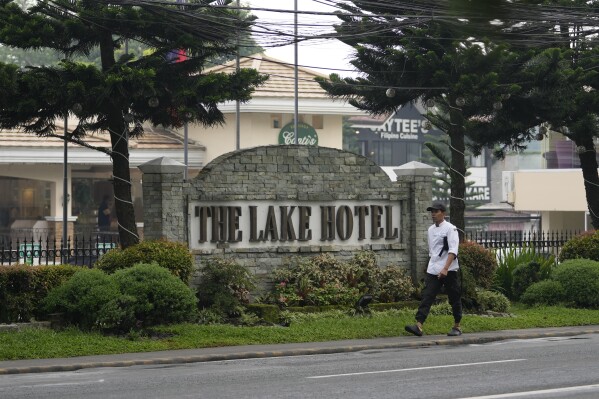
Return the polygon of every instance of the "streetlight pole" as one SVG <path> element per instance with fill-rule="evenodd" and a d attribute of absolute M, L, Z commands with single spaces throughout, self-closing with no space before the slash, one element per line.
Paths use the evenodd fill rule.
<path fill-rule="evenodd" d="M 295 84 L 294 89 L 294 136 L 295 144 L 297 145 L 299 141 L 298 138 L 298 110 L 299 106 L 298 101 L 298 0 L 294 0 L 294 60 L 294 80 Z"/>

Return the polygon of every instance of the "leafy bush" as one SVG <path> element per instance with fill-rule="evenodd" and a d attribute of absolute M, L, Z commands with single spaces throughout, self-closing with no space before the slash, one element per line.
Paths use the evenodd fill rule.
<path fill-rule="evenodd" d="M 123 250 L 119 248 L 110 250 L 97 261 L 94 267 L 109 273 L 113 273 L 118 270 L 131 267 L 136 264 L 143 263 L 149 264 L 156 263 L 160 266 L 167 269 L 174 275 L 179 277 L 184 283 L 188 284 L 191 278 L 194 267 L 194 263 L 193 258 L 186 245 L 182 243 L 159 240 L 154 241 L 144 241 Z"/>
<path fill-rule="evenodd" d="M 581 258 L 599 261 L 599 231 L 592 232 L 586 232 L 579 235 L 566 242 L 560 252 L 559 257 L 560 262 L 563 262 L 567 260 Z"/>
<path fill-rule="evenodd" d="M 489 290 L 479 290 L 477 296 L 478 306 L 478 310 L 482 312 L 491 311 L 504 313 L 508 311 L 510 307 L 510 302 L 508 298 L 504 295 L 498 292 Z"/>
<path fill-rule="evenodd" d="M 478 309 L 478 294 L 479 290 L 477 288 L 476 282 L 469 269 L 465 268 L 461 268 L 458 272 L 460 277 L 461 293 L 462 304 L 465 309 L 469 309 L 474 310 Z"/>
<path fill-rule="evenodd" d="M 533 284 L 527 288 L 525 292 L 521 295 L 520 300 L 523 303 L 527 305 L 556 305 L 564 301 L 564 290 L 562 286 L 558 281 L 552 280 L 544 280 Z"/>
<path fill-rule="evenodd" d="M 196 299 L 191 289 L 167 270 L 157 265 L 140 264 L 109 275 L 97 269 L 83 269 L 77 272 L 65 283 L 50 291 L 44 302 L 44 310 L 49 313 L 61 313 L 64 321 L 85 330 L 95 329 L 117 331 L 125 331 L 153 325 L 194 320 L 197 314 Z"/>
<path fill-rule="evenodd" d="M 411 278 L 406 270 L 397 266 L 389 266 L 379 272 L 378 277 L 379 282 L 375 297 L 378 301 L 387 303 L 407 300 L 411 298 L 415 291 Z"/>
<path fill-rule="evenodd" d="M 282 306 L 304 306 L 353 305 L 361 295 L 368 293 L 373 296 L 374 301 L 386 302 L 407 299 L 415 292 L 415 288 L 404 270 L 396 266 L 390 266 L 381 270 L 377 265 L 375 254 L 371 251 L 362 251 L 346 262 L 342 262 L 327 254 L 317 256 L 310 258 L 294 258 L 288 266 L 276 269 L 273 273 L 274 289 L 264 301 Z"/>
<path fill-rule="evenodd" d="M 524 263 L 519 265 L 514 269 L 512 279 L 512 294 L 514 299 L 518 300 L 528 287 L 534 283 L 541 281 L 540 269 L 540 265 L 535 262 L 530 262 L 528 263 Z"/>
<path fill-rule="evenodd" d="M 493 253 L 475 242 L 467 241 L 460 244 L 458 252 L 459 265 L 463 268 L 468 269 L 475 281 L 477 286 L 484 288 L 489 288 L 492 286 L 497 266 L 497 262 Z"/>
<path fill-rule="evenodd" d="M 126 331 L 131 328 L 152 326 L 154 325 L 193 321 L 197 318 L 196 298 L 192 290 L 183 282 L 164 268 L 155 263 L 153 264 L 137 264 L 130 268 L 117 271 L 111 276 L 116 283 L 121 295 L 120 302 L 110 304 L 113 309 L 123 308 L 128 311 L 123 313 L 123 318 L 119 329 Z"/>
<path fill-rule="evenodd" d="M 591 308 L 599 307 L 599 262 L 585 259 L 572 259 L 563 262 L 554 270 L 553 279 L 561 284 L 564 290 L 565 300 L 573 303 L 576 307 Z"/>
<path fill-rule="evenodd" d="M 498 265 L 494 282 L 492 288 L 501 292 L 509 298 L 513 300 L 514 296 L 512 291 L 513 279 L 513 272 L 518 265 L 533 262 L 540 264 L 540 276 L 541 280 L 547 279 L 551 274 L 552 269 L 555 264 L 555 256 L 543 254 L 533 247 L 513 247 L 511 248 L 504 248 L 500 249 Z"/>
<path fill-rule="evenodd" d="M 91 269 L 83 269 L 78 271 L 65 283 L 50 291 L 44 302 L 44 308 L 47 313 L 62 313 L 62 319 L 68 323 L 74 324 L 85 330 L 89 330 L 100 326 L 102 322 L 99 317 L 102 310 L 108 303 L 118 297 L 120 293 L 116 284 L 110 277 L 100 270 Z"/>
<path fill-rule="evenodd" d="M 254 279 L 248 270 L 231 259 L 219 258 L 213 258 L 205 261 L 200 270 L 200 282 L 198 286 L 198 295 L 200 307 L 210 309 L 218 314 L 230 317 L 239 316 L 243 314 L 243 305 L 249 303 L 249 294 L 255 287 Z"/>
<path fill-rule="evenodd" d="M 27 322 L 33 317 L 44 317 L 41 308 L 41 303 L 51 289 L 58 286 L 69 279 L 80 267 L 69 265 L 52 265 L 31 267 L 31 266 L 16 265 L 0 267 L 0 323 Z"/>

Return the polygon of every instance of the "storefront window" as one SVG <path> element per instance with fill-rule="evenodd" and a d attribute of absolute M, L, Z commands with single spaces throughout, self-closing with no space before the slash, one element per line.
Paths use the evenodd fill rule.
<path fill-rule="evenodd" d="M 0 179 L 0 189 L 3 194 L 0 198 L 0 229 L 4 232 L 9 231 L 12 224 L 17 220 L 43 220 L 45 216 L 50 216 L 51 195 L 52 189 L 52 183 L 36 180 L 5 177 Z"/>

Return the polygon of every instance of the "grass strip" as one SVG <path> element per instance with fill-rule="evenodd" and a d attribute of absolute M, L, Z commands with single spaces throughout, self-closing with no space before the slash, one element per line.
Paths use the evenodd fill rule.
<path fill-rule="evenodd" d="M 156 328 L 159 337 L 145 337 L 134 333 L 127 336 L 108 336 L 92 332 L 83 332 L 73 328 L 57 331 L 39 328 L 27 328 L 20 331 L 0 331 L 0 360 L 73 357 L 78 356 L 112 354 L 243 345 L 330 341 L 350 339 L 362 339 L 408 335 L 404 330 L 404 324 L 413 323 L 414 311 L 390 310 L 382 312 L 374 312 L 371 317 L 350 317 L 339 311 L 325 312 L 320 314 L 294 315 L 290 327 L 271 326 L 240 327 L 229 325 L 209 325 L 181 324 Z M 599 325 L 599 310 L 575 309 L 560 307 L 543 307 L 527 308 L 515 305 L 512 309 L 511 317 L 487 317 L 475 315 L 465 315 L 462 324 L 465 333 L 474 332 L 532 328 Z M 453 324 L 451 315 L 431 315 L 425 324 L 425 334 L 445 334 Z"/>

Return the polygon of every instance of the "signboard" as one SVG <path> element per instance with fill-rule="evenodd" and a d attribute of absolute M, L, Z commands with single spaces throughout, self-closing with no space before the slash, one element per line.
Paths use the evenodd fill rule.
<path fill-rule="evenodd" d="M 364 203 L 356 201 L 339 201 L 322 203 L 306 202 L 277 202 L 261 201 L 247 202 L 238 201 L 227 203 L 214 203 L 198 202 L 190 204 L 190 249 L 213 249 L 226 242 L 231 248 L 260 248 L 278 246 L 344 245 L 387 244 L 400 242 L 400 207 L 397 202 L 387 201 L 375 201 Z"/>
<path fill-rule="evenodd" d="M 20 244 L 18 253 L 19 257 L 19 263 L 23 262 L 24 264 L 33 265 L 35 257 L 39 259 L 41 255 L 41 244 Z"/>
<path fill-rule="evenodd" d="M 111 249 L 112 249 L 116 248 L 117 244 L 112 242 L 100 242 L 96 244 L 96 248 L 98 255 L 101 255 L 107 252 Z"/>
<path fill-rule="evenodd" d="M 317 133 L 313 127 L 306 123 L 300 122 L 298 125 L 298 144 L 309 145 L 318 146 L 318 137 Z M 278 144 L 285 144 L 283 145 L 295 144 L 294 121 L 284 126 L 279 133 Z"/>

